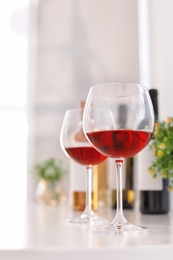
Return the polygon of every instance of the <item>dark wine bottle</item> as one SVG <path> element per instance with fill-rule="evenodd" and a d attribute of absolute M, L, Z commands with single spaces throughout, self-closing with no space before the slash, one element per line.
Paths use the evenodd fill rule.
<path fill-rule="evenodd" d="M 155 179 L 153 179 L 152 175 L 151 177 L 148 171 L 148 167 L 150 166 L 152 158 L 154 158 L 153 151 L 152 152 L 149 146 L 147 146 L 144 150 L 140 152 L 138 158 L 137 157 L 138 163 L 138 170 L 139 178 L 142 178 L 141 183 L 139 200 L 140 206 L 140 210 L 142 214 L 165 214 L 169 212 L 169 193 L 167 189 L 168 182 L 166 179 L 162 179 L 161 176 L 160 176 Z M 149 92 L 153 105 L 155 116 L 155 122 L 159 121 L 158 100 L 158 93 L 157 89 L 150 89 Z"/>

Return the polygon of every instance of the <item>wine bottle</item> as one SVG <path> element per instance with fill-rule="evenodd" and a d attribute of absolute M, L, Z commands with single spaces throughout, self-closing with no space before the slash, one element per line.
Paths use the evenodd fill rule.
<path fill-rule="evenodd" d="M 140 192 L 139 193 L 139 204 L 140 210 L 142 214 L 165 214 L 169 212 L 169 193 L 166 187 L 168 185 L 168 181 L 160 176 L 157 176 L 157 178 L 153 178 L 149 173 L 147 168 L 151 165 L 151 161 L 154 159 L 154 155 L 152 150 L 150 146 L 151 142 L 145 149 L 138 154 L 137 159 L 137 163 L 138 187 Z M 157 89 L 150 89 L 149 92 L 153 105 L 155 117 L 155 118 L 156 123 L 159 119 L 158 102 L 158 93 Z"/>
<path fill-rule="evenodd" d="M 69 195 L 70 205 L 73 210 L 78 211 L 82 211 L 85 209 L 86 197 L 86 169 L 84 166 L 77 163 L 74 160 L 70 159 L 69 186 Z M 92 207 L 95 211 L 98 207 L 98 175 L 96 166 L 94 166 L 93 169 L 93 175 L 92 196 Z M 81 123 L 81 128 L 77 130 L 74 134 L 74 140 L 78 142 L 86 141 L 86 138 L 83 132 L 82 124 Z M 81 121 L 82 123 L 83 110 L 85 105 L 85 101 L 81 101 L 80 104 L 81 112 L 82 110 L 81 117 Z"/>
<path fill-rule="evenodd" d="M 134 179 L 134 158 L 132 157 L 130 158 L 124 159 L 123 166 L 123 172 L 122 176 L 123 182 L 123 209 L 133 209 L 134 205 L 135 198 Z M 112 176 L 110 182 L 111 187 L 112 207 L 114 209 L 116 209 L 117 205 L 116 200 L 117 202 L 116 193 L 116 183 L 115 172 L 116 170 L 115 163 L 113 160 L 109 162 L 109 171 Z M 127 107 L 124 105 L 120 105 L 119 108 L 119 116 L 118 120 L 119 128 L 123 128 L 124 129 L 126 124 L 127 118 Z M 114 163 L 113 164 L 113 165 L 110 164 Z"/>

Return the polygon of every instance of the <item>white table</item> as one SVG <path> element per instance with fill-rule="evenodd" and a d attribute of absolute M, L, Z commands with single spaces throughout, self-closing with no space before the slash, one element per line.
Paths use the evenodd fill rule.
<path fill-rule="evenodd" d="M 128 221 L 140 225 L 149 227 L 150 232 L 148 236 L 133 236 L 111 235 L 97 235 L 92 233 L 91 228 L 88 224 L 70 224 L 65 222 L 65 218 L 69 216 L 69 210 L 66 206 L 51 207 L 35 204 L 33 205 L 28 205 L 24 208 L 17 209 L 16 207 L 7 207 L 1 210 L 0 219 L 0 259 L 5 260 L 17 259 L 30 260 L 28 259 L 36 260 L 44 259 L 57 260 L 65 260 L 70 259 L 81 260 L 99 260 L 108 259 L 135 260 L 152 259 L 162 260 L 173 255 L 173 213 L 166 215 L 142 215 L 137 212 L 131 211 L 124 211 Z M 96 214 L 107 217 L 112 221 L 115 211 L 110 210 L 102 210 Z M 79 214 L 79 211 L 74 214 Z"/>

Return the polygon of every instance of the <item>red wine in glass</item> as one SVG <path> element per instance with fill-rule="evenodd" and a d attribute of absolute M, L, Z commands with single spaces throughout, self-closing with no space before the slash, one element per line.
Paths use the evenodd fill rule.
<path fill-rule="evenodd" d="M 78 163 L 84 165 L 96 165 L 100 163 L 106 159 L 107 157 L 99 152 L 94 148 L 89 146 L 85 146 L 83 147 L 66 147 L 65 149 L 69 156 Z"/>
<path fill-rule="evenodd" d="M 89 139 L 91 140 L 92 144 L 104 154 L 109 157 L 116 158 L 126 158 L 131 157 L 135 155 L 143 149 L 149 142 L 153 134 L 152 132 L 143 131 L 135 130 L 130 130 L 126 129 L 128 130 L 106 130 L 87 133 L 86 133 Z"/>

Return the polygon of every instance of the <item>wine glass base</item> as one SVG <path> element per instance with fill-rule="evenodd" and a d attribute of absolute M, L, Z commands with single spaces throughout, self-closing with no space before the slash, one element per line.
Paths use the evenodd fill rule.
<path fill-rule="evenodd" d="M 102 226 L 97 226 L 94 228 L 92 230 L 93 233 L 102 234 L 110 234 L 131 235 L 147 235 L 149 231 L 148 228 L 135 225 L 128 223 L 129 222 L 124 223 L 118 222 L 120 223 L 113 223 L 101 225 Z"/>
<path fill-rule="evenodd" d="M 110 221 L 102 217 L 98 216 L 92 211 L 90 212 L 84 212 L 80 215 L 82 216 L 71 218 L 67 218 L 66 221 L 70 223 L 101 223 L 99 224 L 107 223 Z"/>

